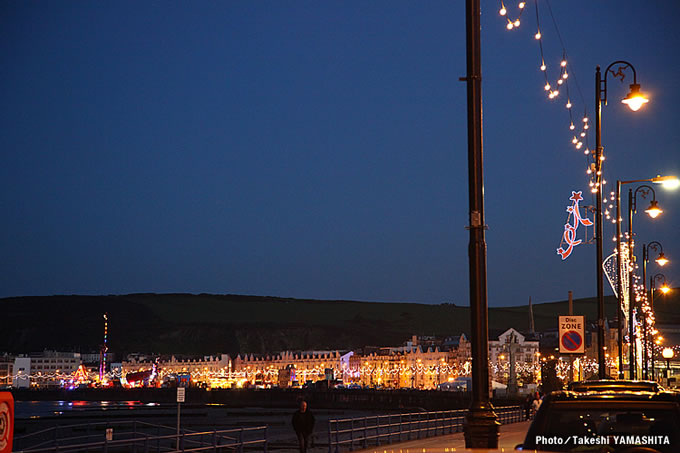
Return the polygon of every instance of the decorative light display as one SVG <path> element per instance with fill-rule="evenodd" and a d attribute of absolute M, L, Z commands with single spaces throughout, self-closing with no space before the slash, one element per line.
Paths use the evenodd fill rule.
<path fill-rule="evenodd" d="M 588 144 L 589 119 L 583 95 L 576 79 L 573 79 L 584 108 L 584 113 L 581 121 L 575 121 L 573 101 L 569 91 L 569 81 L 574 72 L 568 64 L 567 53 L 549 1 L 545 2 L 561 47 L 561 58 L 558 66 L 550 67 L 544 51 L 544 34 L 541 30 L 538 0 L 534 0 L 536 24 L 536 32 L 533 37 L 539 44 L 540 63 L 539 68 L 543 75 L 543 90 L 551 101 L 557 98 L 563 89 L 566 95 L 565 106 L 569 114 L 569 128 L 572 146 L 578 151 L 582 150 L 586 160 L 586 173 L 589 178 L 590 191 L 595 196 L 603 196 L 599 192 L 606 184 L 602 171 L 602 164 L 605 159 L 604 152 L 600 153 L 599 162 L 595 161 L 596 153 L 591 150 Z M 646 316 L 637 316 L 642 319 L 634 322 L 634 327 L 648 334 L 654 330 L 654 315 L 646 300 L 646 294 L 640 292 L 639 282 L 635 287 L 636 298 L 640 304 L 640 311 Z M 577 219 L 574 219 L 574 224 L 566 223 L 561 246 L 557 250 L 564 260 L 571 254 L 574 246 L 582 242 L 576 238 Z M 622 101 L 636 111 L 648 100 L 639 95 L 639 84 L 631 86 L 631 94 Z M 616 288 L 619 277 L 613 270 L 618 259 L 615 254 L 607 258 L 603 264 L 612 288 Z M 621 222 L 622 218 L 613 218 L 612 213 L 614 205 L 614 193 L 612 193 L 603 213 L 605 218 L 615 224 Z M 627 251 L 621 259 L 624 268 L 623 277 L 632 275 L 637 279 L 635 272 L 637 268 L 634 264 L 627 266 Z M 622 64 L 617 67 L 609 70 L 612 76 L 624 82 L 627 64 Z M 516 29 L 513 19 L 509 18 L 505 4 L 501 1 L 500 15 L 505 18 L 507 30 Z M 628 314 L 627 306 L 635 301 L 629 301 L 627 288 L 629 278 L 622 278 L 623 284 L 624 314 Z M 518 20 L 525 7 L 522 3 L 518 16 Z M 659 214 L 655 210 L 649 214 Z M 644 335 L 637 335 L 638 339 Z M 633 310 L 637 314 L 639 310 Z"/>
<path fill-rule="evenodd" d="M 591 192 L 597 193 L 597 186 L 598 174 L 592 169 L 594 156 L 588 144 L 588 131 L 589 127 L 587 110 L 583 95 L 576 79 L 574 81 L 581 101 L 584 107 L 584 114 L 580 121 L 575 121 L 572 99 L 569 88 L 569 82 L 572 71 L 569 66 L 566 49 L 549 2 L 546 5 L 561 47 L 561 55 L 558 62 L 554 68 L 549 67 L 544 50 L 544 35 L 541 28 L 538 0 L 534 0 L 536 25 L 536 32 L 533 36 L 534 40 L 538 42 L 540 61 L 539 68 L 543 76 L 543 89 L 549 100 L 556 100 L 563 92 L 566 99 L 565 105 L 569 116 L 569 129 L 571 137 L 571 142 L 575 149 L 579 151 L 583 150 L 587 163 L 587 173 L 590 177 Z M 499 15 L 504 18 L 508 30 L 517 29 L 520 25 L 520 19 L 527 3 L 521 1 L 518 5 L 518 12 L 515 18 L 511 18 L 505 3 L 501 0 Z"/>
<path fill-rule="evenodd" d="M 99 382 L 104 381 L 104 377 L 106 372 L 106 363 L 108 348 L 108 313 L 104 313 L 103 317 L 104 321 L 103 343 L 100 352 Z"/>
<path fill-rule="evenodd" d="M 629 278 L 627 277 L 631 271 L 628 249 L 628 243 L 621 241 L 621 272 L 623 277 L 621 280 L 622 295 L 621 300 L 621 311 L 623 315 L 622 331 L 626 336 L 628 328 L 629 300 Z M 604 273 L 608 280 L 615 296 L 618 298 L 618 262 L 619 257 L 615 248 L 614 252 L 606 258 L 603 262 Z"/>
<path fill-rule="evenodd" d="M 567 207 L 568 216 L 567 223 L 565 223 L 563 237 L 560 246 L 557 250 L 557 254 L 561 255 L 563 261 L 564 260 L 569 257 L 572 252 L 574 247 L 582 243 L 582 240 L 576 238 L 577 230 L 579 225 L 592 226 L 593 222 L 586 218 L 581 217 L 579 205 L 579 201 L 583 200 L 581 191 L 578 192 L 572 191 L 572 195 L 569 199 L 573 201 L 572 205 Z M 564 244 L 568 247 L 566 249 L 562 248 Z M 573 221 L 573 225 L 569 222 Z"/>
<path fill-rule="evenodd" d="M 514 19 L 509 17 L 507 9 L 503 1 L 501 0 L 501 7 L 499 11 L 500 15 L 506 18 L 507 22 L 506 27 L 509 31 L 517 28 L 521 25 L 520 19 L 527 2 L 521 1 L 518 4 L 519 13 L 517 15 Z"/>
<path fill-rule="evenodd" d="M 300 382 L 323 380 L 328 367 L 346 383 L 370 383 L 395 388 L 423 387 L 432 388 L 440 383 L 471 375 L 471 360 L 447 362 L 442 359 L 438 361 L 428 359 L 429 364 L 423 364 L 421 360 L 382 361 L 363 356 L 355 365 L 336 364 L 294 367 L 295 374 Z M 123 387 L 156 386 L 169 379 L 175 379 L 178 374 L 189 374 L 192 382 L 200 382 L 211 388 L 240 388 L 259 382 L 277 383 L 282 365 L 247 366 L 233 372 L 226 367 L 210 370 L 206 367 L 183 370 L 179 373 L 176 369 L 160 368 L 154 362 L 148 367 L 125 371 L 117 369 L 105 374 L 104 379 L 108 381 L 119 379 Z M 97 382 L 98 370 L 91 372 L 81 365 L 74 373 L 55 372 L 49 373 L 18 374 L 14 376 L 0 376 L 0 379 L 30 380 L 31 384 L 50 381 L 59 382 L 63 388 L 73 388 L 78 385 Z M 673 349 L 676 356 L 680 356 L 680 345 L 670 346 L 661 345 L 661 341 L 655 328 L 653 314 L 644 300 L 641 308 L 646 314 L 644 324 L 636 318 L 637 329 L 647 329 L 650 342 L 647 349 L 647 360 L 651 360 L 652 347 L 657 361 L 661 356 L 661 350 L 666 347 Z M 579 357 L 575 362 L 560 357 L 555 360 L 558 379 L 567 379 L 571 368 L 585 376 L 598 372 L 597 358 Z M 540 381 L 541 363 L 538 359 L 531 362 L 515 362 L 515 371 L 520 382 L 528 383 Z M 506 360 L 489 361 L 489 369 L 499 381 L 507 378 L 510 363 Z M 125 375 L 145 373 L 149 376 L 142 381 L 127 382 Z M 607 369 L 618 369 L 617 356 L 606 356 Z M 641 352 L 637 360 L 639 366 L 645 360 Z"/>
<path fill-rule="evenodd" d="M 205 384 L 211 388 L 237 388 L 253 385 L 257 382 L 273 384 L 278 382 L 280 371 L 291 366 L 294 371 L 291 375 L 301 383 L 326 379 L 326 371 L 329 367 L 346 383 L 356 383 L 384 385 L 393 388 L 433 388 L 440 383 L 453 381 L 457 378 L 471 376 L 471 358 L 461 361 L 449 357 L 450 363 L 444 358 L 433 358 L 417 359 L 411 358 L 399 360 L 382 360 L 378 357 L 363 357 L 354 364 L 340 363 L 303 366 L 276 364 L 247 365 L 238 370 L 231 370 L 227 367 L 209 369 L 208 367 L 182 367 L 180 372 L 177 367 L 157 367 L 156 362 L 122 371 L 117 369 L 105 374 L 102 381 L 98 381 L 98 370 L 89 372 L 82 365 L 72 373 L 55 372 L 47 374 L 38 373 L 13 376 L 17 379 L 28 380 L 34 385 L 47 381 L 58 382 L 65 388 L 72 388 L 80 384 L 94 384 L 118 379 L 124 388 L 161 386 L 163 382 L 175 380 L 180 375 L 189 375 L 192 382 Z M 517 374 L 525 382 L 537 382 L 541 364 L 537 361 L 530 363 L 516 363 Z M 507 361 L 493 364 L 490 360 L 489 365 L 498 375 L 502 375 L 508 366 Z"/>
<path fill-rule="evenodd" d="M 580 357 L 582 358 L 577 359 L 575 366 L 576 370 L 580 370 L 582 374 L 586 376 L 596 374 L 599 369 L 597 358 Z M 556 361 L 556 369 L 557 377 L 563 380 L 569 378 L 569 371 L 572 366 L 569 360 L 563 360 L 561 359 Z M 616 357 L 605 357 L 605 366 L 609 369 L 616 369 L 618 365 Z"/>

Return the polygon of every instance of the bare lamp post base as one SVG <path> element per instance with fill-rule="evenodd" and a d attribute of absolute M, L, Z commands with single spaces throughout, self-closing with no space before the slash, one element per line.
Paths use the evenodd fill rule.
<path fill-rule="evenodd" d="M 500 423 L 497 420 L 497 416 L 494 411 L 492 403 L 482 403 L 480 404 L 475 404 L 469 410 L 464 428 L 465 448 L 485 448 L 494 449 L 498 448 L 499 432 Z"/>

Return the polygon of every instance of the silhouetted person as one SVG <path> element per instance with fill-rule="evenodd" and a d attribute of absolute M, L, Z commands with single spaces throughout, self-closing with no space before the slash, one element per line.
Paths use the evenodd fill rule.
<path fill-rule="evenodd" d="M 526 420 L 529 420 L 531 417 L 532 406 L 533 400 L 533 396 L 530 392 L 527 396 L 524 403 L 525 417 Z"/>
<path fill-rule="evenodd" d="M 312 413 L 307 408 L 307 404 L 305 400 L 301 401 L 299 410 L 294 413 L 292 417 L 292 424 L 298 438 L 300 453 L 306 453 L 307 449 L 309 446 L 309 440 L 314 428 L 315 419 Z"/>
<path fill-rule="evenodd" d="M 532 403 L 532 412 L 534 416 L 540 407 L 540 406 L 542 402 L 542 398 L 540 397 L 538 397 L 534 399 Z"/>

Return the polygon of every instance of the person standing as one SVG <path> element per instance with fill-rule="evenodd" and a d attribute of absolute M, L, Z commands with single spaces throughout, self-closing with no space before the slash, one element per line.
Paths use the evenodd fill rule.
<path fill-rule="evenodd" d="M 531 415 L 533 399 L 532 400 L 533 396 L 530 392 L 527 396 L 524 403 L 525 416 L 525 420 L 529 420 L 531 419 Z"/>
<path fill-rule="evenodd" d="M 301 400 L 299 409 L 292 415 L 292 424 L 298 438 L 300 453 L 306 453 L 309 446 L 310 437 L 313 431 L 315 420 L 314 416 L 308 408 L 306 401 Z"/>
<path fill-rule="evenodd" d="M 537 395 L 537 397 L 533 400 L 532 405 L 532 409 L 533 415 L 534 417 L 536 413 L 540 407 L 541 403 L 542 403 L 542 399 Z"/>

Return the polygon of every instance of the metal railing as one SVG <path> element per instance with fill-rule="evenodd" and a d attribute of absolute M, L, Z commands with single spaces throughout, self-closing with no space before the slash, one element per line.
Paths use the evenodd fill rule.
<path fill-rule="evenodd" d="M 344 449 L 351 451 L 357 447 L 362 448 L 391 444 L 399 442 L 461 432 L 468 409 L 459 410 L 409 413 L 329 420 L 328 427 L 328 453 L 338 453 Z M 494 409 L 501 424 L 506 424 L 524 421 L 523 412 L 521 406 L 505 406 Z"/>
<path fill-rule="evenodd" d="M 177 435 L 176 428 L 136 421 L 128 422 L 109 423 L 105 422 L 76 425 L 65 425 L 53 427 L 23 436 L 15 437 L 15 451 L 30 452 L 69 452 L 82 451 L 105 452 L 111 451 L 150 452 L 180 452 L 219 451 L 240 452 L 255 448 L 259 451 L 267 452 L 267 426 L 198 432 L 183 430 Z M 72 433 L 85 430 L 86 434 L 59 437 L 59 433 Z M 125 430 L 125 426 L 131 426 L 132 430 Z"/>

